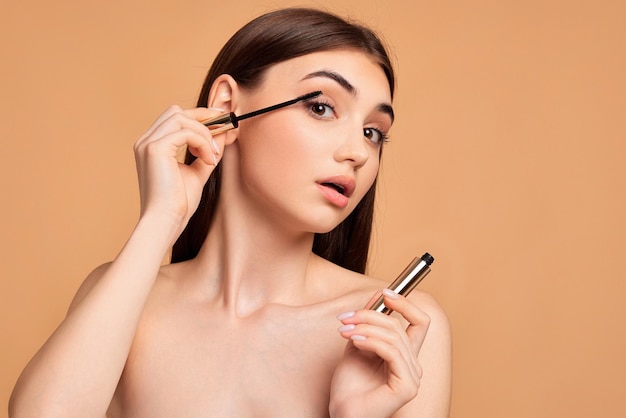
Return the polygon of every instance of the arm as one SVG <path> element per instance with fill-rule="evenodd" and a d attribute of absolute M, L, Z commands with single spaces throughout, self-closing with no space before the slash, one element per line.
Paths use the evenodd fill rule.
<path fill-rule="evenodd" d="M 195 120 L 207 117 L 208 109 L 186 111 L 173 107 L 164 113 L 153 126 L 135 145 L 141 195 L 141 216 L 127 243 L 113 262 L 97 269 L 87 278 L 79 290 L 66 317 L 29 363 L 18 380 L 9 403 L 10 417 L 50 416 L 77 417 L 104 416 L 123 370 L 143 309 L 166 253 L 182 230 L 199 202 L 202 187 L 216 163 L 211 150 L 213 142 L 209 130 Z M 182 166 L 176 160 L 176 149 L 187 144 L 199 157 L 191 166 Z"/>

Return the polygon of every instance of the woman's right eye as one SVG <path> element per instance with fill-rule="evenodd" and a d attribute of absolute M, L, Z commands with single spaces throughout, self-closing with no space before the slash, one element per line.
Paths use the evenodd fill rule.
<path fill-rule="evenodd" d="M 330 105 L 324 103 L 316 102 L 318 103 L 313 103 L 309 105 L 309 109 L 314 115 L 318 117 L 325 118 L 332 117 L 334 110 Z"/>

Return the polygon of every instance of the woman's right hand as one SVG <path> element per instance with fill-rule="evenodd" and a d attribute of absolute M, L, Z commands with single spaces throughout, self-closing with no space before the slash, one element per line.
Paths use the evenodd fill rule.
<path fill-rule="evenodd" d="M 149 214 L 159 216 L 174 223 L 178 233 L 182 232 L 188 221 L 197 208 L 205 183 L 223 155 L 223 134 L 213 138 L 209 129 L 200 122 L 221 113 L 213 109 L 201 108 L 184 110 L 178 106 L 172 106 L 159 116 L 147 132 L 139 138 L 134 147 L 138 175 L 141 200 L 141 217 Z M 179 150 L 185 145 L 197 159 L 190 165 L 186 165 L 178 160 Z"/>

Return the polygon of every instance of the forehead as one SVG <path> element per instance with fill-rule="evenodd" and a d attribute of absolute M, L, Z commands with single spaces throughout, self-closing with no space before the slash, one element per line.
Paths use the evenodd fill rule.
<path fill-rule="evenodd" d="M 358 92 L 368 90 L 384 96 L 385 101 L 391 101 L 389 82 L 379 62 L 369 54 L 356 50 L 333 50 L 316 52 L 298 57 L 278 63 L 270 67 L 265 74 L 264 81 L 271 83 L 297 83 L 307 79 L 311 79 L 310 75 L 324 71 L 329 71 L 339 74 L 353 85 Z"/>

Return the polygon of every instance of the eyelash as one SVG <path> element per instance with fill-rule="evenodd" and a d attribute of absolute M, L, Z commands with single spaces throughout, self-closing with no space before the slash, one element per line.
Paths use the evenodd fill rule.
<path fill-rule="evenodd" d="M 319 106 L 325 107 L 329 109 L 334 113 L 335 110 L 333 106 L 326 102 L 322 101 L 317 101 L 313 102 L 308 102 L 307 105 L 309 112 L 315 117 L 322 118 L 325 116 L 320 115 L 312 109 Z M 367 127 L 369 128 L 364 128 L 364 136 L 366 136 L 365 133 L 367 130 L 376 132 L 381 139 L 374 144 L 380 144 L 389 142 L 389 136 L 379 129 L 375 128 Z"/>
<path fill-rule="evenodd" d="M 380 137 L 380 139 L 377 143 L 376 141 L 375 144 L 380 144 L 389 142 L 389 136 L 380 130 L 376 128 L 364 128 L 364 134 L 366 130 L 369 130 L 377 132 Z"/>

